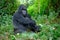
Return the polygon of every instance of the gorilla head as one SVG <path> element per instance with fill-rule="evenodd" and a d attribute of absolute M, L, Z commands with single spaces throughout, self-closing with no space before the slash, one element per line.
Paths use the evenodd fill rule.
<path fill-rule="evenodd" d="M 18 12 L 23 14 L 24 15 L 28 14 L 27 13 L 27 9 L 25 5 L 20 5 L 18 9 Z"/>

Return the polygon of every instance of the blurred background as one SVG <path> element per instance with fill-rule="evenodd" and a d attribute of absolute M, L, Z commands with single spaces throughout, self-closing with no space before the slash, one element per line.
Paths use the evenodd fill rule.
<path fill-rule="evenodd" d="M 60 40 L 60 0 L 0 0 L 0 40 Z M 20 5 L 21 4 L 22 4 L 26 5 L 28 12 L 29 15 L 31 15 L 32 19 L 36 21 L 37 25 L 40 25 L 42 29 L 41 32 L 33 34 L 27 33 L 21 34 L 13 35 L 13 30 L 12 17 L 13 15 Z"/>

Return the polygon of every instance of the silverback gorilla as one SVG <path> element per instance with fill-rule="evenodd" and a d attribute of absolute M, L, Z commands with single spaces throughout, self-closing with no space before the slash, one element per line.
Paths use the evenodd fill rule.
<path fill-rule="evenodd" d="M 20 33 L 25 32 L 29 30 L 33 32 L 39 32 L 40 30 L 38 29 L 41 29 L 37 26 L 36 25 L 35 21 L 31 19 L 30 15 L 28 13 L 27 15 L 27 10 L 25 6 L 24 5 L 20 5 L 17 11 L 17 12 L 14 13 L 13 18 L 14 31 L 14 33 Z"/>

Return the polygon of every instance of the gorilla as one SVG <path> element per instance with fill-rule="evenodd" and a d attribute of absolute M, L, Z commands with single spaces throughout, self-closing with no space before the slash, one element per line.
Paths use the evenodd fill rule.
<path fill-rule="evenodd" d="M 13 18 L 14 31 L 14 33 L 21 33 L 29 31 L 27 30 L 34 32 L 40 32 L 40 30 L 39 26 L 37 26 L 35 21 L 31 19 L 30 15 L 27 13 L 27 9 L 25 5 L 20 5 L 17 11 L 17 12 L 14 13 Z"/>

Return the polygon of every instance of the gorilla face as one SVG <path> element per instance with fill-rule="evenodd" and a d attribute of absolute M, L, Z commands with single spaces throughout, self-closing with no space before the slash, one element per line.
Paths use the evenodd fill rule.
<path fill-rule="evenodd" d="M 22 14 L 25 15 L 27 14 L 26 10 L 22 10 Z"/>
<path fill-rule="evenodd" d="M 27 8 L 23 5 L 20 5 L 19 10 L 18 9 L 19 13 L 20 13 L 24 16 L 26 16 L 27 12 Z"/>

